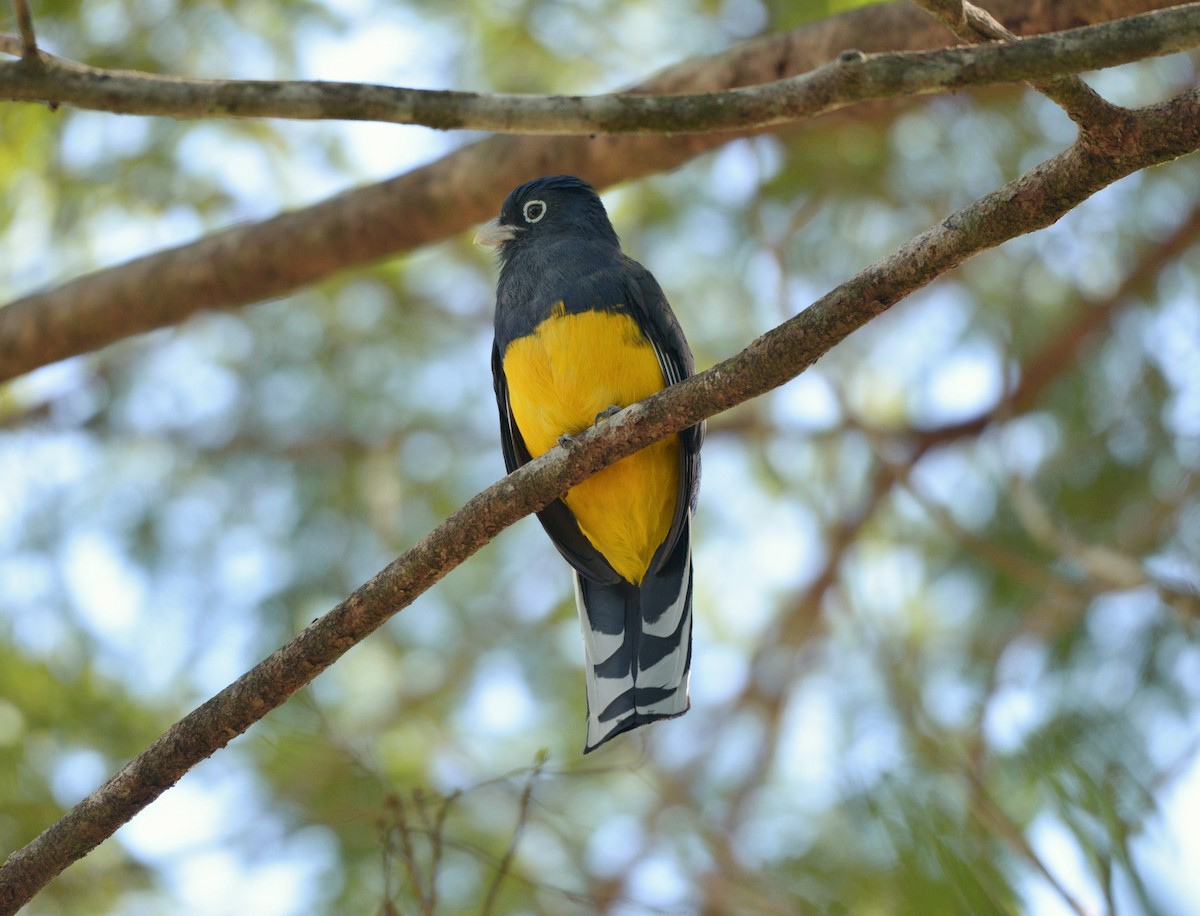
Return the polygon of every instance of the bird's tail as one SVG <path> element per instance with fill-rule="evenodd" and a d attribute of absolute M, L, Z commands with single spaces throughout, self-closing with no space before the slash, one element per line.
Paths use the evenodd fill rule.
<path fill-rule="evenodd" d="M 689 708 L 688 681 L 691 657 L 692 570 L 689 519 L 683 526 L 669 557 L 645 576 L 639 587 L 623 581 L 615 585 L 601 584 L 575 573 L 576 601 L 581 620 L 585 646 L 588 719 L 586 754 L 620 733 L 657 720 L 681 715 Z"/>

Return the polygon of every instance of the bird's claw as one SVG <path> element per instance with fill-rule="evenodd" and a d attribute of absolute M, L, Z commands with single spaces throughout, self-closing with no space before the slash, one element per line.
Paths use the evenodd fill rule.
<path fill-rule="evenodd" d="M 595 415 L 594 425 L 598 425 L 601 422 L 613 416 L 624 408 L 619 405 L 610 405 L 609 407 Z M 564 448 L 569 449 L 575 446 L 578 442 L 579 436 L 565 433 L 558 437 L 557 441 L 558 445 Z"/>
<path fill-rule="evenodd" d="M 594 421 L 594 425 L 598 425 L 600 422 L 609 418 L 620 412 L 623 408 L 619 405 L 614 404 L 597 414 Z"/>

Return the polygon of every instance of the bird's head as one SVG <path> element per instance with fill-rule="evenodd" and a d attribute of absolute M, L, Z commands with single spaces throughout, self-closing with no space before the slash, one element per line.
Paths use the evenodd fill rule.
<path fill-rule="evenodd" d="M 540 178 L 517 187 L 505 199 L 498 218 L 483 225 L 475 236 L 475 244 L 495 248 L 506 261 L 518 252 L 548 240 L 567 239 L 605 243 L 618 246 L 619 242 L 599 196 L 587 182 L 572 176 L 561 175 Z"/>

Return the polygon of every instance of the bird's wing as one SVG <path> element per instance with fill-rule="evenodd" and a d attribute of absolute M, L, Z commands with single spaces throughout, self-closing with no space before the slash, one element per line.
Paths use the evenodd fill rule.
<path fill-rule="evenodd" d="M 499 414 L 502 450 L 507 472 L 511 473 L 521 466 L 529 462 L 531 458 L 516 424 L 511 408 L 507 383 L 503 368 L 499 347 L 494 342 L 491 359 L 494 387 Z"/>
<path fill-rule="evenodd" d="M 536 514 L 555 546 L 572 567 L 592 580 L 604 584 L 612 584 L 622 580 L 609 563 L 582 533 L 572 514 L 561 499 L 556 499 Z M 513 416 L 499 347 L 494 344 L 492 354 L 492 367 L 495 393 L 499 412 L 502 450 L 507 470 L 509 474 L 532 459 Z"/>
<path fill-rule="evenodd" d="M 651 273 L 634 260 L 625 258 L 623 268 L 626 304 L 654 348 L 667 385 L 675 384 L 694 374 L 694 360 L 682 330 L 661 288 Z M 700 468 L 700 450 L 706 425 L 701 423 L 680 432 L 681 473 L 676 509 L 669 534 L 652 563 L 652 569 L 658 567 L 670 557 L 685 522 L 693 510 L 699 486 Z"/>

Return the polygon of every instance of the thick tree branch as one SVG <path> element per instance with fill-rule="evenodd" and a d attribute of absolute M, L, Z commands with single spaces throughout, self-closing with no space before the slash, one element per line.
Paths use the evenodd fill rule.
<path fill-rule="evenodd" d="M 395 179 L 350 191 L 303 210 L 218 232 L 191 244 L 152 254 L 16 301 L 0 309 L 0 381 L 139 333 L 178 323 L 199 310 L 239 306 L 288 293 L 347 268 L 364 265 L 456 233 L 494 215 L 499 200 L 516 184 L 552 171 L 579 174 L 599 188 L 674 167 L 747 131 L 674 137 L 643 135 L 550 138 L 505 136 L 489 138 Z M 894 4 L 864 8 L 793 31 L 748 42 L 714 57 L 684 62 L 661 72 L 630 91 L 639 94 L 697 92 L 767 82 L 815 68 L 850 46 L 868 51 L 937 46 L 943 41 L 941 26 L 913 6 Z M 995 0 L 991 5 L 1014 30 L 1056 30 L 1168 5 L 1159 0 L 1056 0 L 1052 3 L 1030 3 L 1025 0 Z"/>
<path fill-rule="evenodd" d="M 584 433 L 568 451 L 558 447 L 477 495 L 427 537 L 259 665 L 169 729 L 159 740 L 0 867 L 0 913 L 12 913 L 71 863 L 87 854 L 195 766 L 266 715 L 508 526 L 541 507 L 589 475 L 656 440 L 776 387 L 795 377 L 845 337 L 910 293 L 985 249 L 1052 224 L 1093 193 L 1135 171 L 1200 149 L 1200 90 L 1193 90 L 1165 104 L 1127 113 L 1119 153 L 1101 156 L 1090 145 L 1079 143 L 933 227 L 822 298 L 810 308 L 754 341 L 741 353 L 624 411 Z"/>
<path fill-rule="evenodd" d="M 1052 78 L 1191 49 L 1200 44 L 1200 3 L 1125 19 L 1007 43 L 943 49 L 929 52 L 896 52 L 867 56 L 852 51 L 811 72 L 764 84 L 720 92 L 665 95 L 538 96 L 409 89 L 376 85 L 312 81 L 197 80 L 123 71 L 100 70 L 39 52 L 36 67 L 28 60 L 0 64 L 0 99 L 54 103 L 114 113 L 190 118 L 268 118 L 378 121 L 450 129 L 565 135 L 640 133 L 691 133 L 768 128 L 794 122 L 860 102 L 947 91 L 964 87 L 1030 81 L 1049 87 Z M 21 44 L 14 36 L 0 36 L 0 50 L 12 50 Z"/>

